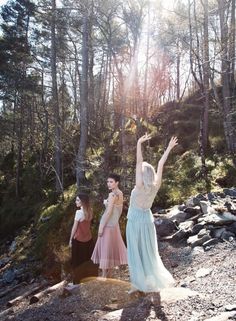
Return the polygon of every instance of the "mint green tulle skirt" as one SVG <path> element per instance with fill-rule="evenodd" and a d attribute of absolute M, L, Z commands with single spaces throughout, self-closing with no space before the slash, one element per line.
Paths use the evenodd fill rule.
<path fill-rule="evenodd" d="M 155 226 L 153 222 L 154 221 L 152 213 L 150 209 L 143 209 L 132 207 L 130 207 L 128 211 L 128 221 L 126 229 L 127 246 L 128 254 L 128 262 L 130 275 L 130 279 L 132 286 L 141 291 L 146 292 L 158 292 L 161 288 L 169 287 L 174 285 L 174 280 L 171 274 L 165 267 L 159 255 Z"/>

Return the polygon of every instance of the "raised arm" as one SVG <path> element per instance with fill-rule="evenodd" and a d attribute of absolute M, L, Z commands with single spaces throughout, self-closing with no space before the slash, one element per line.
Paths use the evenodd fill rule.
<path fill-rule="evenodd" d="M 106 210 L 103 216 L 103 218 L 100 223 L 99 227 L 98 236 L 101 237 L 103 233 L 103 230 L 107 223 L 111 215 L 115 201 L 116 197 L 116 196 L 113 192 L 109 194 L 108 201 L 108 205 Z"/>
<path fill-rule="evenodd" d="M 136 187 L 142 187 L 143 183 L 142 174 L 142 165 L 143 161 L 142 150 L 142 143 L 148 140 L 150 140 L 151 136 L 146 133 L 145 135 L 139 138 L 137 142 L 136 159 Z"/>
<path fill-rule="evenodd" d="M 162 179 L 163 169 L 165 163 L 168 157 L 170 152 L 178 143 L 178 139 L 176 137 L 172 137 L 169 143 L 167 148 L 158 163 L 158 164 L 156 176 L 156 184 L 158 189 L 160 188 Z"/>

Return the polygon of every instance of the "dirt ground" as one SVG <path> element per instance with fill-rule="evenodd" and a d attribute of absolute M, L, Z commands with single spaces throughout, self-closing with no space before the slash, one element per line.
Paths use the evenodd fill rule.
<path fill-rule="evenodd" d="M 159 249 L 164 263 L 176 279 L 176 287 L 164 290 L 159 293 L 146 295 L 140 294 L 129 296 L 128 291 L 130 287 L 127 266 L 114 270 L 113 278 L 104 282 L 94 278 L 80 285 L 72 295 L 67 295 L 62 289 L 47 295 L 37 303 L 29 305 L 29 298 L 24 299 L 6 312 L 1 312 L 0 320 L 23 321 L 97 321 L 105 321 L 109 320 L 116 321 L 142 321 L 147 320 L 178 321 L 213 321 L 236 320 L 236 241 L 219 243 L 204 252 L 202 248 L 191 248 L 183 245 L 176 247 L 168 243 L 159 243 Z M 0 311 L 6 311 L 6 305 L 7 301 L 25 292 L 35 284 L 29 284 L 0 299 Z"/>

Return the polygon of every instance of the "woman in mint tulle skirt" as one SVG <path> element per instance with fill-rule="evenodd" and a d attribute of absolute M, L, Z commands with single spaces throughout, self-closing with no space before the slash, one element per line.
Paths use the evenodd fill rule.
<path fill-rule="evenodd" d="M 153 221 L 154 221 L 152 213 L 150 209 L 161 184 L 163 167 L 171 150 L 177 145 L 177 137 L 172 137 L 166 150 L 158 163 L 157 172 L 148 162 L 143 162 L 142 151 L 141 147 L 142 143 L 149 140 L 151 136 L 146 134 L 139 139 L 137 143 L 136 176 L 136 185 L 131 193 L 130 204 L 128 212 L 128 222 L 126 230 L 128 257 L 128 261 L 131 284 L 132 286 L 130 292 L 131 293 L 138 290 L 145 292 L 157 292 L 161 289 L 170 286 L 174 284 L 174 279 L 170 273 L 163 264 L 158 252 L 158 247 L 155 227 Z"/>

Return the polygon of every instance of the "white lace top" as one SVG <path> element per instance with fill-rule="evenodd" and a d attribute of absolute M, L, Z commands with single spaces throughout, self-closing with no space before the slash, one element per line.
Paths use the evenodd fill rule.
<path fill-rule="evenodd" d="M 158 189 L 156 186 L 153 186 L 149 188 L 145 188 L 144 185 L 142 188 L 138 188 L 135 186 L 131 193 L 130 202 L 130 206 L 143 209 L 150 209 L 153 203 L 155 197 L 157 193 Z"/>
<path fill-rule="evenodd" d="M 119 220 L 120 217 L 122 212 L 123 206 L 123 204 L 115 204 L 114 203 L 112 212 L 106 225 L 106 226 L 113 227 L 118 224 Z M 107 209 L 108 204 L 108 200 L 106 198 L 103 203 Z M 102 223 L 104 218 L 104 214 L 107 212 L 105 211 L 101 219 L 101 223 Z"/>

